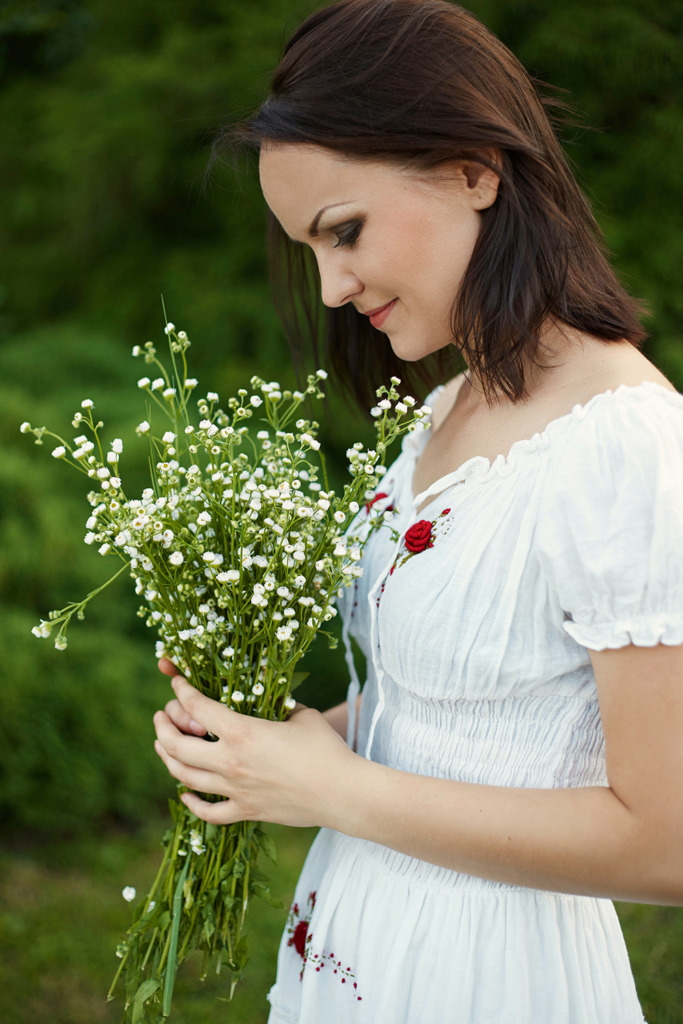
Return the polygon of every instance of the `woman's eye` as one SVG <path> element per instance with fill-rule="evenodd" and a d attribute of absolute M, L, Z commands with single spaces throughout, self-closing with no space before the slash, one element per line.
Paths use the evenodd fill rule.
<path fill-rule="evenodd" d="M 352 246 L 358 239 L 362 226 L 362 222 L 354 222 L 354 223 L 338 227 L 334 232 L 338 240 L 334 246 L 335 248 L 348 245 Z"/>

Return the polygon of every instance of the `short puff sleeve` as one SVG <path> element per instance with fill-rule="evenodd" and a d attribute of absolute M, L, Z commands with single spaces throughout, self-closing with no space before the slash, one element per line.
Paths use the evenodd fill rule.
<path fill-rule="evenodd" d="M 541 502 L 537 536 L 540 561 L 552 596 L 556 597 L 564 614 L 563 629 L 578 643 L 592 650 L 615 649 L 631 644 L 645 646 L 683 644 L 683 396 L 648 381 L 635 387 L 625 386 L 594 397 L 589 403 L 572 411 L 567 430 L 555 451 Z"/>

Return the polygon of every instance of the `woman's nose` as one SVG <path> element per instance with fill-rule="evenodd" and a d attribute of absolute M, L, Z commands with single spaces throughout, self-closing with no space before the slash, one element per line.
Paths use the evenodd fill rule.
<path fill-rule="evenodd" d="M 359 278 L 352 272 L 350 268 L 334 257 L 340 255 L 336 253 L 327 259 L 318 259 L 318 264 L 321 283 L 321 297 L 324 304 L 329 307 L 340 307 L 361 293 L 364 287 Z"/>

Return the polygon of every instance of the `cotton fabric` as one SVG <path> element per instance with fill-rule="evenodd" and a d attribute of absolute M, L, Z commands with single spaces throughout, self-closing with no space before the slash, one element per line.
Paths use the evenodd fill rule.
<path fill-rule="evenodd" d="M 413 469 L 430 431 L 419 427 L 405 437 L 400 456 L 386 474 L 374 507 L 393 507 L 396 538 L 384 527 L 370 538 L 363 557 L 364 576 L 340 600 L 345 626 L 368 659 L 356 748 L 364 756 L 407 772 L 489 785 L 544 788 L 606 785 L 605 751 L 590 650 L 683 643 L 683 396 L 647 381 L 599 394 L 493 461 L 476 456 L 417 496 L 412 493 Z M 281 946 L 268 1024 L 642 1024 L 643 1020 L 619 924 L 610 900 L 535 890 L 484 880 L 420 861 L 374 843 L 322 829 L 304 867 Z"/>

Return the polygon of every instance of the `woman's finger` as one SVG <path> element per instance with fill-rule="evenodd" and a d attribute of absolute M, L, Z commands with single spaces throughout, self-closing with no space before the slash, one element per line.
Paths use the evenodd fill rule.
<path fill-rule="evenodd" d="M 164 656 L 159 660 L 158 665 L 159 670 L 164 674 L 172 677 L 178 674 L 178 670 L 177 668 L 170 659 Z"/>
<path fill-rule="evenodd" d="M 201 736 L 206 735 L 206 729 L 200 723 L 196 722 L 182 706 L 176 698 L 166 703 L 165 712 L 177 727 L 183 732 Z"/>
<path fill-rule="evenodd" d="M 168 753 L 161 743 L 157 740 L 154 745 L 156 753 L 161 758 L 170 774 L 182 784 L 193 790 L 224 796 L 228 796 L 226 780 L 212 771 L 199 768 L 189 765 L 177 759 Z"/>
<path fill-rule="evenodd" d="M 179 675 L 175 675 L 171 683 L 177 698 L 184 709 L 192 719 L 199 723 L 208 731 L 217 736 L 224 736 L 230 722 L 236 719 L 245 719 L 245 717 L 233 711 L 222 704 L 202 694 Z"/>
<path fill-rule="evenodd" d="M 218 802 L 209 802 L 202 799 L 195 793 L 188 792 L 182 794 L 180 798 L 190 811 L 199 818 L 213 824 L 226 825 L 236 823 L 244 819 L 230 799 Z"/>
<path fill-rule="evenodd" d="M 220 772 L 221 754 L 224 749 L 218 750 L 218 744 L 205 742 L 202 737 L 185 733 L 179 729 L 165 711 L 159 711 L 154 716 L 153 720 L 158 741 L 166 752 L 170 756 L 186 765 L 211 771 Z"/>

